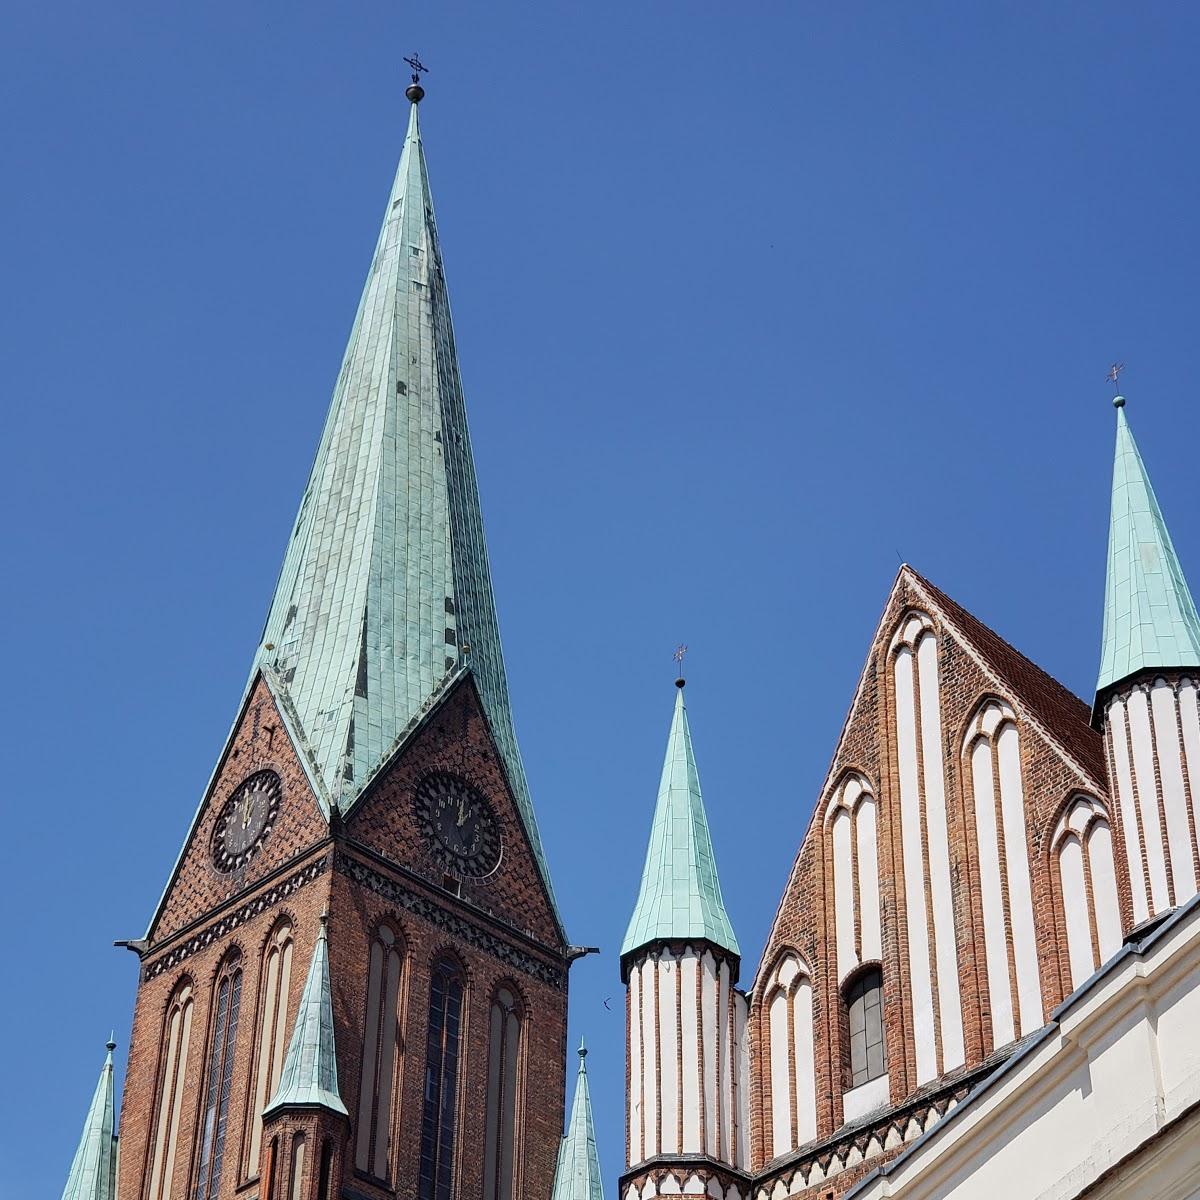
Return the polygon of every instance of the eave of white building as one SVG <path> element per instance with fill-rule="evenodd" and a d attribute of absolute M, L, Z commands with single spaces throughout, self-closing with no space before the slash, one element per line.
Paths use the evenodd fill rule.
<path fill-rule="evenodd" d="M 1000 1195 L 1019 1195 L 1025 1200 L 1071 1200 L 1086 1194 L 1089 1200 L 1192 1200 L 1200 1195 L 1200 973 L 1200 900 L 1198 896 L 1135 942 L 1126 945 L 1056 1010 L 1049 1024 L 921 1139 L 847 1193 L 846 1200 L 989 1200 Z"/>

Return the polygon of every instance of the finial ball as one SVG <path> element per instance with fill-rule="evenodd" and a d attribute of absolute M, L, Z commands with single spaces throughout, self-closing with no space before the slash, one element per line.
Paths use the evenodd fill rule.
<path fill-rule="evenodd" d="M 405 91 L 405 95 L 414 105 L 419 103 L 423 98 L 425 94 L 424 88 L 418 83 L 414 82 L 407 87 Z"/>
<path fill-rule="evenodd" d="M 1119 409 L 1124 407 L 1126 402 L 1124 396 L 1117 394 L 1112 400 L 1114 407 Z"/>
<path fill-rule="evenodd" d="M 684 678 L 680 677 L 675 680 L 675 686 L 680 689 L 684 688 L 686 682 Z"/>

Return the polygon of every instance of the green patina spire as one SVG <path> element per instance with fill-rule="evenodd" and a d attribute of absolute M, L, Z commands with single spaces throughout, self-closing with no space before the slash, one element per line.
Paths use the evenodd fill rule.
<path fill-rule="evenodd" d="M 406 139 L 367 280 L 266 623 L 258 658 L 280 698 L 327 797 L 346 811 L 447 684 L 468 670 L 475 679 L 548 891 L 550 882 L 513 728 L 451 318 L 415 101 L 424 93 L 415 85 Z"/>
<path fill-rule="evenodd" d="M 1124 399 L 1117 396 L 1117 429 L 1113 481 L 1101 660 L 1097 692 L 1145 670 L 1200 666 L 1200 620 L 1144 465 L 1124 413 Z"/>
<path fill-rule="evenodd" d="M 83 1128 L 80 1140 L 63 1194 L 63 1200 L 116 1200 L 117 1143 L 114 1108 L 113 1053 L 116 1044 L 110 1037 L 106 1057 Z"/>
<path fill-rule="evenodd" d="M 551 1200 L 603 1200 L 603 1187 L 593 1121 L 586 1065 L 587 1051 L 582 1040 L 579 1049 L 579 1069 L 568 1129 L 561 1142 Z"/>
<path fill-rule="evenodd" d="M 264 1110 L 264 1116 L 286 1107 L 320 1107 L 344 1115 L 348 1113 L 339 1095 L 325 917 L 323 915 L 319 933 L 281 1073 L 278 1091 Z"/>
<path fill-rule="evenodd" d="M 688 726 L 682 679 L 680 682 L 638 899 L 622 945 L 621 957 L 656 940 L 705 940 L 736 954 L 741 953 L 724 905 Z"/>

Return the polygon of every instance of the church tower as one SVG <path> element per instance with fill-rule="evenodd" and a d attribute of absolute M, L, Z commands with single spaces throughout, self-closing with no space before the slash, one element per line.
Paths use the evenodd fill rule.
<path fill-rule="evenodd" d="M 741 951 L 722 897 L 687 717 L 683 679 L 678 680 L 675 706 L 638 899 L 621 948 L 621 973 L 627 988 L 627 1171 L 620 1183 L 621 1200 L 671 1194 L 732 1195 L 748 1159 L 746 997 L 737 987 Z"/>
<path fill-rule="evenodd" d="M 134 942 L 140 973 L 121 1119 L 120 1200 L 361 1200 L 546 1197 L 552 1189 L 563 1118 L 568 953 L 513 728 L 445 279 L 418 116 L 423 90 L 414 75 L 407 133 L 365 286 L 251 673 L 235 721 L 145 937 Z"/>
<path fill-rule="evenodd" d="M 1092 717 L 1103 730 L 1113 799 L 1119 809 L 1129 875 L 1131 911 L 1124 916 L 1127 928 L 1183 903 L 1198 892 L 1200 861 L 1194 806 L 1200 797 L 1200 717 L 1197 684 L 1200 679 L 1200 619 L 1126 416 L 1123 396 L 1115 397 L 1117 420 L 1101 662 Z"/>

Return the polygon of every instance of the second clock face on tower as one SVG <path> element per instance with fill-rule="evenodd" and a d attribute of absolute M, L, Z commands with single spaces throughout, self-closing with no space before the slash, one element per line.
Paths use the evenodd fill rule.
<path fill-rule="evenodd" d="M 282 789 L 280 777 L 272 771 L 260 771 L 243 781 L 235 791 L 219 815 L 214 831 L 212 849 L 214 863 L 220 871 L 233 871 L 245 865 L 258 851 L 268 835 L 277 817 Z"/>
<path fill-rule="evenodd" d="M 422 831 L 446 866 L 456 875 L 480 877 L 491 873 L 499 864 L 502 846 L 498 823 L 490 806 L 480 791 L 465 780 L 451 773 L 435 772 L 423 777 L 417 786 L 415 796 L 416 813 Z"/>

